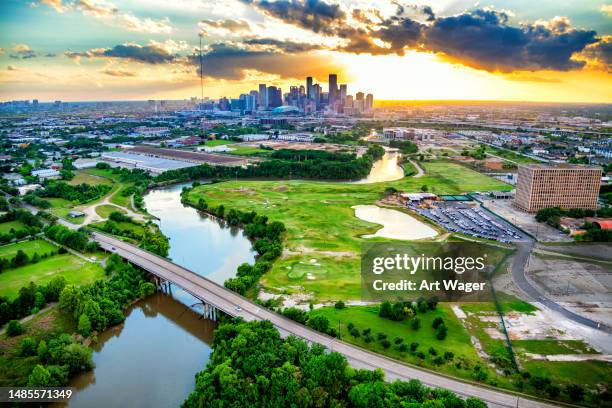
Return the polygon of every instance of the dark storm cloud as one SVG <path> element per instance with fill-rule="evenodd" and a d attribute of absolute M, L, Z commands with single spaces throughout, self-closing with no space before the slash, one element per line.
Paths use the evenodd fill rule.
<path fill-rule="evenodd" d="M 612 36 L 609 36 L 602 39 L 597 43 L 593 44 L 589 46 L 584 50 L 583 55 L 589 60 L 600 66 L 608 72 L 612 74 Z"/>
<path fill-rule="evenodd" d="M 114 47 L 109 49 L 99 50 L 94 54 L 97 56 L 101 56 L 128 59 L 135 61 L 151 64 L 159 64 L 173 61 L 176 57 L 169 53 L 166 49 L 150 45 L 142 46 L 134 44 L 126 44 L 122 45 L 117 45 Z"/>
<path fill-rule="evenodd" d="M 564 71 L 582 67 L 585 63 L 571 59 L 573 54 L 582 50 L 588 45 L 597 41 L 595 31 L 571 30 L 566 27 L 563 32 L 541 25 L 533 26 L 513 27 L 508 25 L 508 16 L 504 13 L 482 10 L 477 10 L 472 12 L 450 17 L 439 18 L 425 30 L 423 42 L 426 49 L 443 53 L 450 59 L 477 68 L 493 71 L 531 70 L 548 69 Z"/>
<path fill-rule="evenodd" d="M 399 1 L 392 2 L 398 7 L 395 14 L 384 19 L 368 10 L 354 9 L 351 14 L 353 21 L 349 20 L 347 14 L 339 5 L 316 0 L 244 0 L 260 11 L 290 24 L 345 41 L 335 50 L 354 53 L 393 54 L 403 55 L 406 49 L 416 49 L 438 53 L 448 60 L 484 70 L 508 72 L 519 70 L 538 70 L 547 69 L 563 71 L 582 68 L 586 62 L 573 59 L 574 55 L 584 51 L 586 47 L 599 41 L 596 31 L 573 29 L 566 18 L 557 18 L 546 24 L 511 26 L 506 12 L 479 9 L 453 16 L 445 17 L 436 16 L 429 6 L 405 5 Z M 609 44 L 602 44 L 601 49 L 591 51 L 602 55 L 597 57 L 603 61 L 609 54 Z M 381 40 L 386 46 L 381 45 L 374 40 Z M 360 23 L 359 27 L 354 26 L 354 22 Z"/>
<path fill-rule="evenodd" d="M 247 3 L 252 5 L 259 10 L 266 14 L 279 19 L 287 23 L 311 30 L 317 33 L 333 34 L 333 27 L 336 21 L 340 21 L 345 20 L 346 14 L 338 4 L 329 4 L 324 1 L 318 0 L 281 0 L 277 1 L 259 0 L 243 0 Z"/>
<path fill-rule="evenodd" d="M 244 49 L 224 44 L 212 44 L 209 52 L 203 55 L 203 70 L 205 76 L 219 79 L 234 80 L 244 79 L 247 70 L 255 70 L 259 72 L 278 75 L 282 78 L 300 78 L 310 75 L 322 77 L 331 69 L 339 69 L 330 63 L 329 59 L 315 55 L 302 53 L 290 54 L 273 51 L 261 51 Z M 199 55 L 192 55 L 187 58 L 189 64 L 199 70 Z"/>
<path fill-rule="evenodd" d="M 118 45 L 111 48 L 104 48 L 92 49 L 85 52 L 76 52 L 68 51 L 63 54 L 70 59 L 88 58 L 105 58 L 103 57 L 123 59 L 150 64 L 161 64 L 175 61 L 177 57 L 161 46 L 151 45 L 142 46 L 137 44 L 124 44 Z"/>
<path fill-rule="evenodd" d="M 270 47 L 279 52 L 288 53 L 292 54 L 322 49 L 323 46 L 316 44 L 302 43 L 290 41 L 285 41 L 269 38 L 252 38 L 241 41 L 244 44 L 255 46 L 263 46 Z"/>

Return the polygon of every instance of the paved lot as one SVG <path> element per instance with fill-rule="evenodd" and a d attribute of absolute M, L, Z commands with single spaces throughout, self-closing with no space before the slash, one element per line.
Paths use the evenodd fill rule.
<path fill-rule="evenodd" d="M 409 208 L 437 223 L 451 232 L 455 232 L 479 238 L 483 238 L 503 242 L 511 242 L 524 241 L 528 240 L 528 236 L 516 228 L 506 221 L 483 209 L 475 203 L 440 202 L 435 204 L 435 208 L 421 209 L 415 204 L 408 204 Z"/>
<path fill-rule="evenodd" d="M 551 242 L 557 242 L 572 241 L 572 239 L 558 230 L 544 223 L 538 223 L 535 219 L 534 215 L 520 210 L 512 206 L 513 200 L 495 200 L 485 197 L 479 197 L 485 207 L 509 221 L 515 224 L 532 235 L 536 237 L 538 241 Z"/>

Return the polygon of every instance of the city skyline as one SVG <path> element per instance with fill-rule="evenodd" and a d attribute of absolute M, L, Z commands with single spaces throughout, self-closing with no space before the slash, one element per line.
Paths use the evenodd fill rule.
<path fill-rule="evenodd" d="M 610 75 L 612 5 L 602 1 L 556 3 L 545 1 L 522 8 L 520 2 L 498 1 L 479 4 L 465 1 L 415 2 L 322 1 L 314 0 L 241 1 L 233 0 L 211 3 L 185 0 L 170 4 L 161 1 L 45 0 L 31 2 L 12 0 L 2 2 L 0 21 L 5 28 L 0 44 L 0 100 L 35 99 L 46 101 L 185 99 L 200 95 L 198 33 L 202 34 L 204 53 L 204 96 L 215 98 L 244 94 L 264 83 L 286 90 L 310 76 L 327 90 L 329 73 L 336 73 L 337 95 L 341 94 L 340 84 L 349 84 L 349 94 L 361 90 L 374 94 L 378 100 L 486 100 L 572 102 L 610 102 L 612 83 Z"/>

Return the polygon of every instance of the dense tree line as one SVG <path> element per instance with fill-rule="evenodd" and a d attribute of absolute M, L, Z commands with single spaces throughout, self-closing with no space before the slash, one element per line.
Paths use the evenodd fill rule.
<path fill-rule="evenodd" d="M 47 226 L 44 230 L 45 235 L 52 240 L 75 250 L 83 252 L 93 252 L 98 249 L 98 245 L 95 241 L 90 241 L 86 233 L 81 231 L 75 231 L 59 224 Z"/>
<path fill-rule="evenodd" d="M 230 226 L 241 226 L 245 234 L 253 243 L 253 247 L 258 254 L 257 259 L 254 265 L 244 263 L 240 265 L 237 271 L 237 277 L 228 279 L 224 282 L 224 286 L 242 295 L 257 282 L 262 275 L 270 269 L 273 260 L 279 257 L 282 252 L 282 234 L 286 230 L 284 224 L 278 221 L 268 222 L 268 217 L 258 215 L 253 211 L 249 212 L 245 212 L 232 209 L 226 211 L 224 206 L 221 205 L 215 208 L 209 207 L 204 199 L 200 199 L 195 208 L 205 211 L 225 220 Z M 188 190 L 184 190 L 183 197 L 186 197 Z"/>
<path fill-rule="evenodd" d="M 406 154 L 410 154 L 417 153 L 418 149 L 418 147 L 414 142 L 407 140 L 391 140 L 389 144 L 390 146 L 391 147 L 399 149 L 401 153 Z"/>
<path fill-rule="evenodd" d="M 384 149 L 380 146 L 372 145 L 362 157 L 358 158 L 354 157 L 347 161 L 345 155 L 340 153 L 329 153 L 325 159 L 310 159 L 302 160 L 299 153 L 289 150 L 280 153 L 284 159 L 277 159 L 273 158 L 260 163 L 244 167 L 211 166 L 207 164 L 181 169 L 166 171 L 153 179 L 157 182 L 175 182 L 202 179 L 252 178 L 256 177 L 269 178 L 289 178 L 355 180 L 366 177 L 370 172 L 373 162 L 384 155 Z"/>
<path fill-rule="evenodd" d="M 145 170 L 139 169 L 130 169 L 117 167 L 113 168 L 107 163 L 100 162 L 95 165 L 99 169 L 109 170 L 113 174 L 119 176 L 120 181 L 131 185 L 122 189 L 122 190 L 119 194 L 124 197 L 127 197 L 133 195 L 134 204 L 136 208 L 142 210 L 144 207 L 142 194 L 143 196 L 151 181 L 151 177 Z"/>
<path fill-rule="evenodd" d="M 114 254 L 109 258 L 105 271 L 111 278 L 107 280 L 98 280 L 91 284 L 80 287 L 69 285 L 62 290 L 59 297 L 60 307 L 70 312 L 78 323 L 77 329 L 79 333 L 88 337 L 92 331 L 101 331 L 111 326 L 121 323 L 124 319 L 123 309 L 134 300 L 150 295 L 155 291 L 154 285 L 146 279 L 145 273 L 122 261 L 118 255 Z"/>
<path fill-rule="evenodd" d="M 322 345 L 309 346 L 306 342 L 293 336 L 283 339 L 270 322 L 235 322 L 222 324 L 215 332 L 213 350 L 207 368 L 196 375 L 196 387 L 183 404 L 184 408 L 207 407 L 325 407 L 392 408 L 425 406 L 432 407 L 482 408 L 487 407 L 481 400 L 470 398 L 463 400 L 450 391 L 425 387 L 417 380 L 385 383 L 382 370 L 373 371 L 356 369 L 349 366 L 345 357 L 335 352 L 328 353 Z"/>
<path fill-rule="evenodd" d="M 555 228 L 560 228 L 561 217 L 566 217 L 578 219 L 588 217 L 596 217 L 607 218 L 612 217 L 612 207 L 606 206 L 596 211 L 595 210 L 575 208 L 573 209 L 566 209 L 559 207 L 553 207 L 541 209 L 536 213 L 535 217 L 538 222 L 544 222 Z M 575 241 L 590 242 L 612 242 L 612 230 L 603 230 L 595 223 L 589 222 L 585 222 L 582 227 L 586 232 L 575 236 Z"/>
<path fill-rule="evenodd" d="M 37 191 L 34 194 L 40 197 L 52 197 L 65 199 L 72 202 L 85 203 L 100 198 L 109 192 L 112 187 L 105 184 L 92 185 L 84 183 L 76 185 L 71 185 L 61 181 L 52 181 L 47 184 L 45 188 Z"/>
<path fill-rule="evenodd" d="M 21 288 L 18 293 L 17 297 L 11 301 L 8 298 L 0 297 L 0 327 L 11 320 L 20 319 L 31 314 L 36 313 L 48 303 L 53 302 L 58 300 L 60 295 L 66 284 L 65 279 L 61 276 L 56 276 L 46 285 L 37 285 L 32 282 L 28 285 Z"/>

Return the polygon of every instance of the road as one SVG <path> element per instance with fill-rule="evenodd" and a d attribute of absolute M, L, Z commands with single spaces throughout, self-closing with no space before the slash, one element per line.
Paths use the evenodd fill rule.
<path fill-rule="evenodd" d="M 547 308 L 557 312 L 569 319 L 580 324 L 609 333 L 612 332 L 609 327 L 600 323 L 577 314 L 567 309 L 555 302 L 547 298 L 538 291 L 525 276 L 525 270 L 529 257 L 534 245 L 534 240 L 526 242 L 516 242 L 517 250 L 512 266 L 512 275 L 514 281 L 522 291 L 534 300 L 539 302 Z"/>
<path fill-rule="evenodd" d="M 245 321 L 267 320 L 273 323 L 283 335 L 291 334 L 302 338 L 311 343 L 318 343 L 345 356 L 349 364 L 354 367 L 372 370 L 382 368 L 388 380 L 403 380 L 418 379 L 426 386 L 445 388 L 465 397 L 471 396 L 482 399 L 491 407 L 523 407 L 528 408 L 537 407 L 546 408 L 559 406 L 532 400 L 491 388 L 454 379 L 426 370 L 404 364 L 320 333 L 271 311 L 209 280 L 163 258 L 115 238 L 95 232 L 91 235 L 105 250 L 116 253 L 130 262 L 180 287 L 197 298 L 215 306 L 229 315 L 242 317 Z"/>

